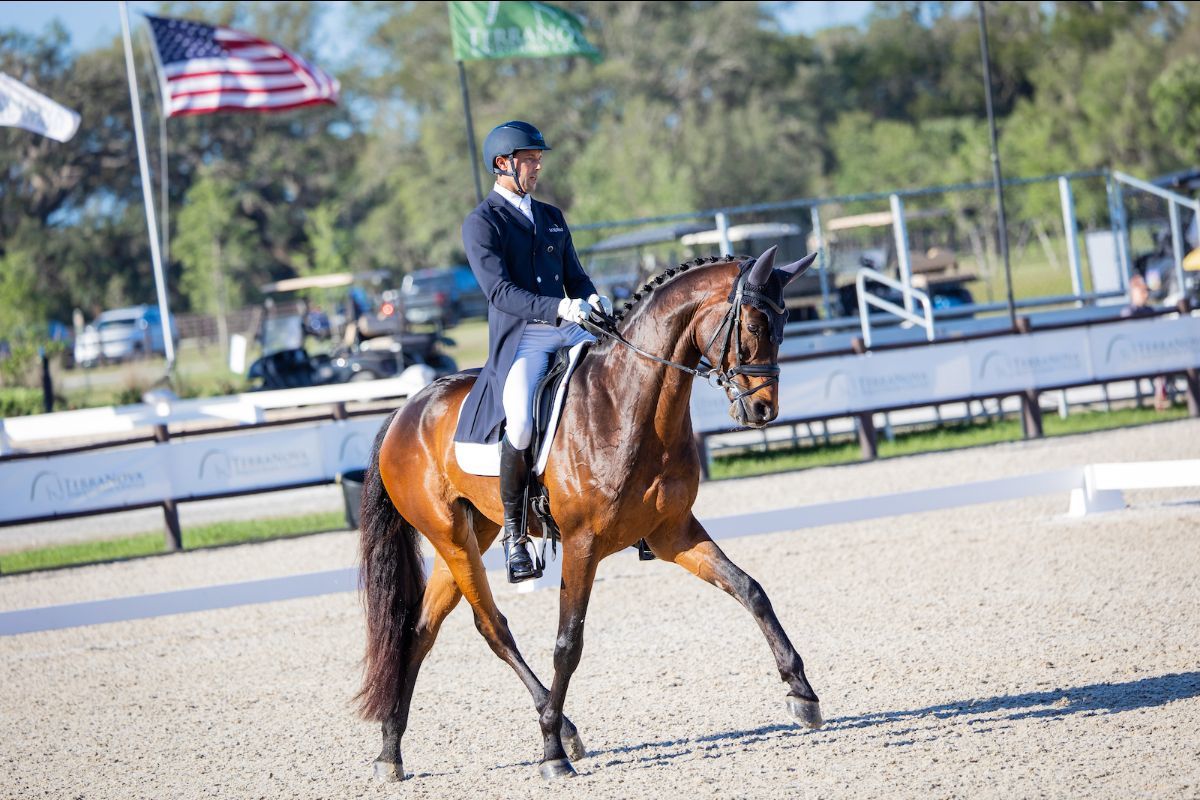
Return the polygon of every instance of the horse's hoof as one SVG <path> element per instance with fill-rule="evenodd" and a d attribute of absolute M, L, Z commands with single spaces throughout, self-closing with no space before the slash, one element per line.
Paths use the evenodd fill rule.
<path fill-rule="evenodd" d="M 543 762 L 539 768 L 542 778 L 548 781 L 563 778 L 575 777 L 576 773 L 569 760 L 565 759 L 556 759 Z"/>
<path fill-rule="evenodd" d="M 819 702 L 791 696 L 787 696 L 787 702 L 788 710 L 793 717 L 807 728 L 815 730 L 824 725 Z"/>
<path fill-rule="evenodd" d="M 566 751 L 569 757 L 572 761 L 583 759 L 587 756 L 587 751 L 577 731 L 572 731 L 571 733 L 562 733 L 561 740 Z"/>
<path fill-rule="evenodd" d="M 374 775 L 376 779 L 385 782 L 398 782 L 404 780 L 404 775 L 402 763 L 395 763 L 378 760 L 374 762 Z"/>

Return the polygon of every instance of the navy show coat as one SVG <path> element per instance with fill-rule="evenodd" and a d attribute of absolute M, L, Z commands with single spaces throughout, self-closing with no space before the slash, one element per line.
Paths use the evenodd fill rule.
<path fill-rule="evenodd" d="M 462 407 L 455 439 L 462 442 L 498 443 L 505 415 L 502 402 L 504 384 L 515 358 L 522 333 L 529 322 L 538 321 L 557 325 L 566 324 L 556 315 L 560 299 L 568 297 L 585 299 L 597 291 L 581 266 L 562 212 L 556 207 L 532 199 L 532 211 L 536 226 L 494 189 L 467 217 L 462 227 L 463 243 L 472 271 L 488 299 L 489 357 Z"/>

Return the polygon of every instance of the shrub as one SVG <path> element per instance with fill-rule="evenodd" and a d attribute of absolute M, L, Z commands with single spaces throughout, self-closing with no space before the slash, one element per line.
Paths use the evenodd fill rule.
<path fill-rule="evenodd" d="M 0 387 L 0 418 L 30 415 L 43 413 L 43 395 L 41 390 L 22 387 Z"/>

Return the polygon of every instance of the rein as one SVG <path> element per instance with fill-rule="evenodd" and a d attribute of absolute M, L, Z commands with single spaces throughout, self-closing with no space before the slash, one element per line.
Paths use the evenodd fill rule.
<path fill-rule="evenodd" d="M 702 352 L 700 367 L 694 368 L 665 359 L 648 352 L 629 341 L 616 328 L 616 319 L 595 308 L 592 315 L 599 323 L 588 318 L 578 324 L 593 335 L 609 338 L 645 358 L 703 379 L 714 388 L 723 389 L 731 405 L 739 405 L 744 413 L 744 398 L 778 382 L 781 369 L 778 364 L 742 364 L 741 349 L 733 339 L 740 330 L 742 305 L 752 301 L 762 302 L 778 314 L 784 314 L 785 310 L 771 298 L 760 292 L 745 287 L 749 269 L 742 269 L 729 299 L 730 307 Z M 705 365 L 705 354 L 723 331 L 725 332 L 724 343 L 717 365 Z M 770 378 L 757 386 L 749 389 L 741 389 L 733 379 L 738 375 Z M 718 365 L 726 361 L 732 349 L 734 356 L 734 366 L 723 372 Z"/>

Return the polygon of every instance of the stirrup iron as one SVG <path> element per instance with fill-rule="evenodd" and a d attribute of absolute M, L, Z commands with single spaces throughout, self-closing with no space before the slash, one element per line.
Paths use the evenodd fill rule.
<path fill-rule="evenodd" d="M 657 559 L 644 538 L 643 539 L 639 539 L 635 546 L 638 552 L 638 557 L 640 561 L 648 561 Z"/>

